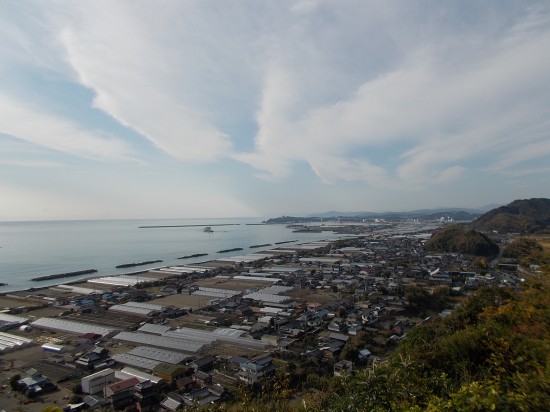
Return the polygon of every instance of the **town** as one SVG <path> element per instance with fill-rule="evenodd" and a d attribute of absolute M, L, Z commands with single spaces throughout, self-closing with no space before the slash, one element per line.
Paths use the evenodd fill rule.
<path fill-rule="evenodd" d="M 430 253 L 423 246 L 436 230 L 448 222 L 440 220 L 419 222 L 408 220 L 399 222 L 379 222 L 371 226 L 347 225 L 348 236 L 316 242 L 282 244 L 275 248 L 201 263 L 158 268 L 131 275 L 107 276 L 40 289 L 25 290 L 0 296 L 0 335 L 2 398 L 11 403 L 11 410 L 40 411 L 47 405 L 55 405 L 70 411 L 105 407 L 120 410 L 176 411 L 189 406 L 199 406 L 231 400 L 237 388 L 253 391 L 263 384 L 280 379 L 281 373 L 290 374 L 293 387 L 305 391 L 322 389 L 324 380 L 382 361 L 415 326 L 447 315 L 469 295 L 479 288 L 486 285 L 518 286 L 522 281 L 518 265 L 456 253 Z M 320 228 L 330 237 L 330 226 Z"/>

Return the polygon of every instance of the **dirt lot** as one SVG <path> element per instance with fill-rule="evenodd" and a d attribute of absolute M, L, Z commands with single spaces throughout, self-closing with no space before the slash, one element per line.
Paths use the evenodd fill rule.
<path fill-rule="evenodd" d="M 211 297 L 181 294 L 177 294 L 175 295 L 171 295 L 156 299 L 148 302 L 149 303 L 168 306 L 173 306 L 181 308 L 190 308 L 194 310 L 207 306 L 209 301 L 216 298 Z"/>
<path fill-rule="evenodd" d="M 206 287 L 244 291 L 251 288 L 255 288 L 259 289 L 271 286 L 271 282 L 256 281 L 250 280 L 242 280 L 214 278 L 208 278 L 199 280 L 195 283 L 196 285 Z"/>
<path fill-rule="evenodd" d="M 53 405 L 58 405 L 63 406 L 67 404 L 67 399 L 62 399 L 66 396 L 69 397 L 73 395 L 70 389 L 75 382 L 67 382 L 59 385 L 59 390 L 55 392 L 38 397 L 34 401 L 30 403 L 26 396 L 16 392 L 12 392 L 9 383 L 9 379 L 16 374 L 20 374 L 23 378 L 25 375 L 25 370 L 31 365 L 44 359 L 45 355 L 39 345 L 2 355 L 0 359 L 0 407 L 9 412 L 21 411 L 22 412 L 41 412 L 46 406 Z M 5 389 L 2 385 L 6 385 Z"/>
<path fill-rule="evenodd" d="M 0 308 L 7 308 L 30 307 L 38 307 L 42 305 L 39 302 L 22 298 L 12 298 L 8 296 L 4 295 L 0 295 Z"/>

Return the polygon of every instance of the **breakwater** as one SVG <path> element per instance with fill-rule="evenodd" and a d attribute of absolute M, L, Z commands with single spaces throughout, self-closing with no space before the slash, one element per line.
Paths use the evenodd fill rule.
<path fill-rule="evenodd" d="M 226 253 L 230 252 L 243 250 L 243 248 L 241 247 L 237 248 L 234 248 L 221 250 L 216 253 Z"/>
<path fill-rule="evenodd" d="M 186 259 L 195 258 L 199 257 L 206 256 L 209 254 L 207 253 L 195 253 L 197 254 L 188 255 L 176 258 L 179 259 Z"/>
<path fill-rule="evenodd" d="M 138 226 L 138 228 L 142 229 L 163 228 L 176 228 L 197 227 L 212 227 L 217 226 L 215 227 L 230 226 L 238 226 L 241 224 L 237 223 L 233 223 L 235 224 L 197 224 L 175 225 L 156 225 Z"/>
<path fill-rule="evenodd" d="M 37 277 L 31 279 L 31 281 L 43 281 L 52 280 L 70 277 L 75 277 L 77 276 L 95 273 L 98 271 L 95 269 L 89 269 L 87 270 L 83 270 L 79 271 L 62 273 L 56 274 Z"/>
<path fill-rule="evenodd" d="M 146 261 L 134 263 L 130 263 L 118 265 L 116 267 L 117 269 L 124 268 L 128 268 L 133 267 L 146 265 L 163 262 L 162 260 L 153 260 L 151 261 Z"/>

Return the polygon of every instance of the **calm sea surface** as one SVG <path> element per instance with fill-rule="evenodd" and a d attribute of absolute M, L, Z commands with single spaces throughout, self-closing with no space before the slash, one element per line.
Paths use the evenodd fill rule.
<path fill-rule="evenodd" d="M 283 225 L 252 225 L 261 219 L 175 219 L 167 220 L 43 221 L 39 222 L 0 222 L 0 281 L 9 285 L 0 288 L 0 293 L 34 287 L 40 287 L 79 280 L 75 277 L 42 282 L 31 282 L 32 277 L 90 269 L 99 270 L 94 275 L 108 275 L 128 273 L 147 268 L 197 262 L 258 251 L 263 249 L 249 249 L 253 245 L 298 240 L 297 243 L 339 237 L 331 232 L 315 233 L 294 233 Z M 125 269 L 115 269 L 116 265 L 161 259 L 162 263 Z M 138 228 L 150 225 L 199 225 L 191 227 L 150 228 Z M 176 258 L 197 253 L 209 253 L 201 258 L 181 260 Z M 242 251 L 220 254 L 216 251 L 241 247 Z M 214 233 L 210 234 L 203 231 L 205 226 L 212 226 Z M 235 224 L 231 226 L 214 226 L 221 224 Z"/>

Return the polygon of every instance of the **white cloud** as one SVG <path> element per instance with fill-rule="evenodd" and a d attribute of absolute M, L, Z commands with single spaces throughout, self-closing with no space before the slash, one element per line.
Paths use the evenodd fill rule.
<path fill-rule="evenodd" d="M 110 160 L 131 159 L 131 151 L 123 141 L 103 133 L 86 130 L 73 122 L 24 103 L 0 92 L 0 133 L 8 135 L 47 148 L 91 159 Z"/>
<path fill-rule="evenodd" d="M 0 165 L 5 165 L 21 167 L 36 168 L 54 168 L 65 167 L 65 165 L 61 163 L 57 162 L 48 161 L 34 160 L 17 160 L 14 159 L 10 160 L 0 160 Z"/>
<path fill-rule="evenodd" d="M 30 41 L 19 28 L 4 28 L 13 43 L 19 43 L 34 56 L 43 44 L 53 57 L 37 56 L 37 61 L 44 60 L 94 93 L 93 106 L 152 141 L 159 149 L 186 162 L 218 160 L 226 156 L 251 165 L 263 179 L 279 181 L 293 177 L 294 165 L 306 162 L 323 183 L 362 181 L 380 187 L 400 187 L 431 182 L 447 183 L 472 171 L 489 170 L 503 173 L 518 163 L 540 159 L 548 154 L 547 119 L 550 108 L 550 59 L 550 15 L 545 4 L 523 10 L 486 5 L 488 12 L 473 19 L 469 6 L 433 4 L 435 18 L 425 10 L 402 3 L 347 1 L 337 5 L 315 0 L 270 4 L 250 2 L 165 2 L 153 5 L 144 1 L 97 1 L 91 2 L 63 2 L 42 6 L 44 18 L 35 32 L 45 33 L 45 40 Z M 118 140 L 80 129 L 73 123 L 50 117 L 39 122 L 76 131 L 77 139 L 64 139 L 67 130 L 44 137 L 27 127 L 10 123 L 13 135 L 44 146 L 91 157 L 126 157 L 128 149 Z M 233 135 L 223 126 L 232 121 L 239 124 L 257 122 L 252 149 L 247 136 Z M 21 113 L 44 113 L 18 104 Z M 9 110 L 0 101 L 0 110 Z"/>
<path fill-rule="evenodd" d="M 164 4 L 146 8 L 143 3 L 125 3 L 99 2 L 72 4 L 66 19 L 61 19 L 59 23 L 62 28 L 59 40 L 66 50 L 68 63 L 75 72 L 79 82 L 94 92 L 94 106 L 146 137 L 162 150 L 175 157 L 189 161 L 205 161 L 217 159 L 232 152 L 232 144 L 228 135 L 217 128 L 207 106 L 216 107 L 216 86 L 223 85 L 223 69 L 216 65 L 223 65 L 223 61 L 216 61 L 215 57 L 220 50 L 207 50 L 216 39 L 223 43 L 222 38 L 201 39 L 201 34 L 193 31 L 191 19 L 183 17 L 187 7 Z M 227 76 L 228 83 L 233 79 Z"/>
<path fill-rule="evenodd" d="M 536 19 L 530 14 L 523 18 L 498 41 L 482 32 L 471 33 L 468 48 L 460 43 L 460 39 L 434 38 L 432 45 L 421 43 L 403 54 L 390 71 L 383 72 L 377 77 L 368 78 L 351 93 L 336 101 L 311 100 L 305 103 L 297 97 L 307 85 L 312 88 L 317 87 L 315 69 L 324 70 L 329 67 L 316 68 L 312 65 L 319 60 L 318 56 L 303 55 L 304 61 L 292 60 L 283 48 L 279 60 L 290 59 L 285 67 L 265 72 L 261 109 L 258 115 L 259 132 L 256 137 L 256 151 L 238 158 L 276 177 L 287 177 L 289 163 L 305 159 L 324 182 L 365 180 L 365 176 L 372 175 L 370 183 L 387 184 L 386 176 L 394 175 L 400 181 L 440 181 L 444 183 L 465 173 L 467 166 L 456 166 L 457 162 L 478 161 L 477 171 L 500 156 L 504 159 L 545 156 L 548 145 L 547 131 L 543 141 L 529 130 L 533 124 L 544 122 L 550 108 L 548 97 L 550 93 L 550 61 L 546 58 L 550 43 L 550 19 L 537 13 Z M 393 170 L 387 166 L 377 166 L 377 155 L 369 156 L 369 149 L 375 151 L 380 147 L 414 147 L 402 152 L 400 165 Z M 335 79 L 342 73 L 325 73 L 327 79 L 332 74 Z M 510 164 L 510 160 L 502 160 L 497 165 Z M 358 149 L 364 157 L 357 160 Z M 453 57 L 453 50 L 463 55 Z M 351 54 L 362 50 L 349 50 Z"/>

